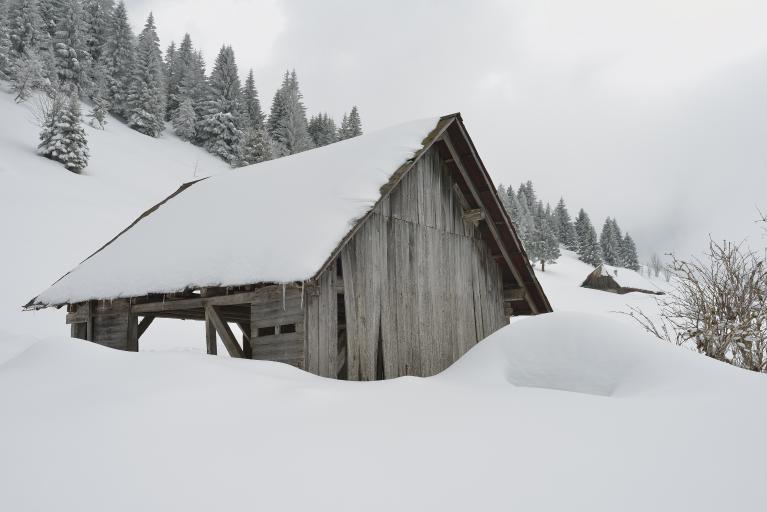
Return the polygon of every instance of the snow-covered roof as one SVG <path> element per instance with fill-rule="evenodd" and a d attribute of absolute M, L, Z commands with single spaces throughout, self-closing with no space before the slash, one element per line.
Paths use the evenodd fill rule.
<path fill-rule="evenodd" d="M 606 264 L 602 264 L 595 271 L 600 271 L 600 275 L 607 277 L 611 277 L 621 288 L 629 288 L 654 292 L 662 292 L 662 290 L 655 284 L 635 271 L 625 268 L 614 267 Z"/>
<path fill-rule="evenodd" d="M 141 296 L 150 293 L 168 293 L 192 287 L 241 285 L 259 282 L 288 282 L 305 280 L 314 276 L 354 225 L 381 198 L 381 190 L 400 167 L 421 150 L 428 135 L 437 128 L 440 118 L 430 118 L 406 123 L 298 154 L 238 169 L 189 184 L 139 218 L 136 222 L 30 302 L 26 307 L 40 307 L 98 299 Z"/>

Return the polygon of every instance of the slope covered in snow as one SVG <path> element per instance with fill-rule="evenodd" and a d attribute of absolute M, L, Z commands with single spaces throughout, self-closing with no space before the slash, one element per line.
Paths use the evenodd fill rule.
<path fill-rule="evenodd" d="M 0 295 L 0 323 L 3 329 L 39 336 L 62 334 L 64 327 L 63 312 L 22 313 L 21 306 L 37 293 L 44 289 L 134 220 L 139 213 L 168 195 L 182 183 L 199 177 L 230 171 L 225 163 L 166 132 L 160 139 L 153 139 L 130 129 L 111 118 L 103 131 L 86 125 L 91 157 L 83 176 L 70 173 L 59 164 L 36 155 L 39 129 L 35 122 L 35 97 L 20 105 L 15 104 L 6 84 L 0 81 L 0 210 L 3 220 L 0 224 L 2 288 Z"/>
<path fill-rule="evenodd" d="M 491 336 L 444 373 L 429 379 L 404 378 L 378 383 L 350 383 L 318 378 L 281 364 L 178 353 L 123 353 L 80 341 L 39 343 L 0 366 L 0 439 L 4 440 L 0 471 L 0 509 L 17 511 L 254 510 L 585 510 L 596 511 L 634 510 L 761 511 L 767 447 L 759 441 L 766 419 L 767 379 L 656 341 L 622 324 L 594 315 L 555 313 L 519 321 Z"/>
<path fill-rule="evenodd" d="M 552 304 L 554 311 L 569 311 L 593 313 L 605 313 L 619 320 L 637 326 L 636 322 L 625 314 L 631 311 L 631 307 L 639 308 L 653 319 L 658 316 L 657 296 L 636 292 L 621 295 L 604 291 L 580 287 L 586 277 L 593 271 L 594 267 L 579 260 L 573 251 L 562 249 L 562 254 L 555 264 L 547 265 L 545 272 L 540 271 L 540 267 L 535 267 L 536 275 Z M 617 272 L 628 282 L 639 283 L 663 291 L 668 289 L 668 284 L 662 279 L 649 279 L 629 269 L 621 268 Z"/>

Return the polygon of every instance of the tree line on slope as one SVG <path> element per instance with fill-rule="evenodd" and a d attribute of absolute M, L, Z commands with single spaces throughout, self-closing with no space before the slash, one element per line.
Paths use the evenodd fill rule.
<path fill-rule="evenodd" d="M 549 203 L 544 204 L 537 196 L 531 180 L 520 184 L 516 192 L 512 186 L 498 185 L 498 194 L 511 219 L 531 262 L 540 263 L 542 272 L 547 263 L 555 263 L 560 254 L 560 244 L 577 253 L 580 260 L 594 266 L 604 263 L 614 266 L 640 270 L 635 243 L 628 232 L 623 235 L 616 219 L 608 217 L 605 221 L 599 238 L 588 214 L 581 208 L 573 222 L 563 197 L 552 210 Z"/>
<path fill-rule="evenodd" d="M 0 78 L 9 79 L 18 101 L 25 101 L 36 89 L 45 92 L 50 99 L 44 109 L 46 114 L 39 149 L 42 154 L 62 162 L 69 170 L 78 171 L 87 165 L 87 140 L 80 124 L 79 98 L 92 102 L 91 125 L 102 128 L 108 112 L 122 120 L 133 129 L 156 138 L 169 122 L 178 136 L 199 146 L 236 167 L 296 153 L 360 135 L 362 131 L 361 117 L 356 106 L 344 115 L 340 127 L 325 112 L 308 119 L 295 71 L 285 73 L 281 86 L 274 96 L 268 118 L 262 111 L 252 69 L 242 85 L 232 46 L 222 45 L 209 75 L 201 52 L 194 48 L 190 35 L 186 33 L 178 47 L 172 42 L 164 53 L 160 49 L 154 17 L 151 13 L 137 38 L 132 31 L 124 2 L 114 4 L 113 0 L 0 0 Z"/>

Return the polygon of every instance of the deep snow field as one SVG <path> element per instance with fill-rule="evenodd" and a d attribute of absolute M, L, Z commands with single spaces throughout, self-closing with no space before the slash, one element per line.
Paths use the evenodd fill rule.
<path fill-rule="evenodd" d="M 591 268 L 567 253 L 538 276 L 557 313 L 518 320 L 481 343 L 450 368 L 432 379 L 406 378 L 374 383 L 350 383 L 319 378 L 282 364 L 205 355 L 201 323 L 164 321 L 142 336 L 142 353 L 124 353 L 68 338 L 63 311 L 20 312 L 22 305 L 185 180 L 229 170 L 223 163 L 168 134 L 155 141 L 112 121 L 104 131 L 88 128 L 92 159 L 86 174 L 79 177 L 34 154 L 37 131 L 28 105 L 15 106 L 10 95 L 0 91 L 0 285 L 0 511 L 277 510 L 586 510 L 590 511 L 661 510 L 765 510 L 767 379 L 650 338 L 627 316 L 616 313 L 634 305 L 655 313 L 653 297 L 640 294 L 617 295 L 578 287 Z"/>

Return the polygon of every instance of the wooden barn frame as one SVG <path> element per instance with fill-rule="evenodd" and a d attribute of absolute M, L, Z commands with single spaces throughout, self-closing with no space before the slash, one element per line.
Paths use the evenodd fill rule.
<path fill-rule="evenodd" d="M 440 372 L 478 342 L 509 322 L 509 316 L 545 313 L 552 310 L 493 185 L 458 113 L 441 118 L 416 154 L 397 169 L 380 191 L 380 199 L 351 229 L 312 278 L 300 282 L 280 283 L 257 282 L 240 286 L 189 288 L 171 293 L 67 303 L 67 319 L 72 336 L 114 348 L 135 351 L 144 332 L 157 317 L 204 321 L 208 354 L 216 354 L 217 337 L 231 356 L 284 362 L 321 376 L 354 380 L 374 380 L 407 375 L 428 376 Z M 109 244 L 169 200 L 199 182 L 188 183 L 139 218 Z M 33 309 L 66 304 L 45 304 L 34 298 L 24 308 Z"/>

